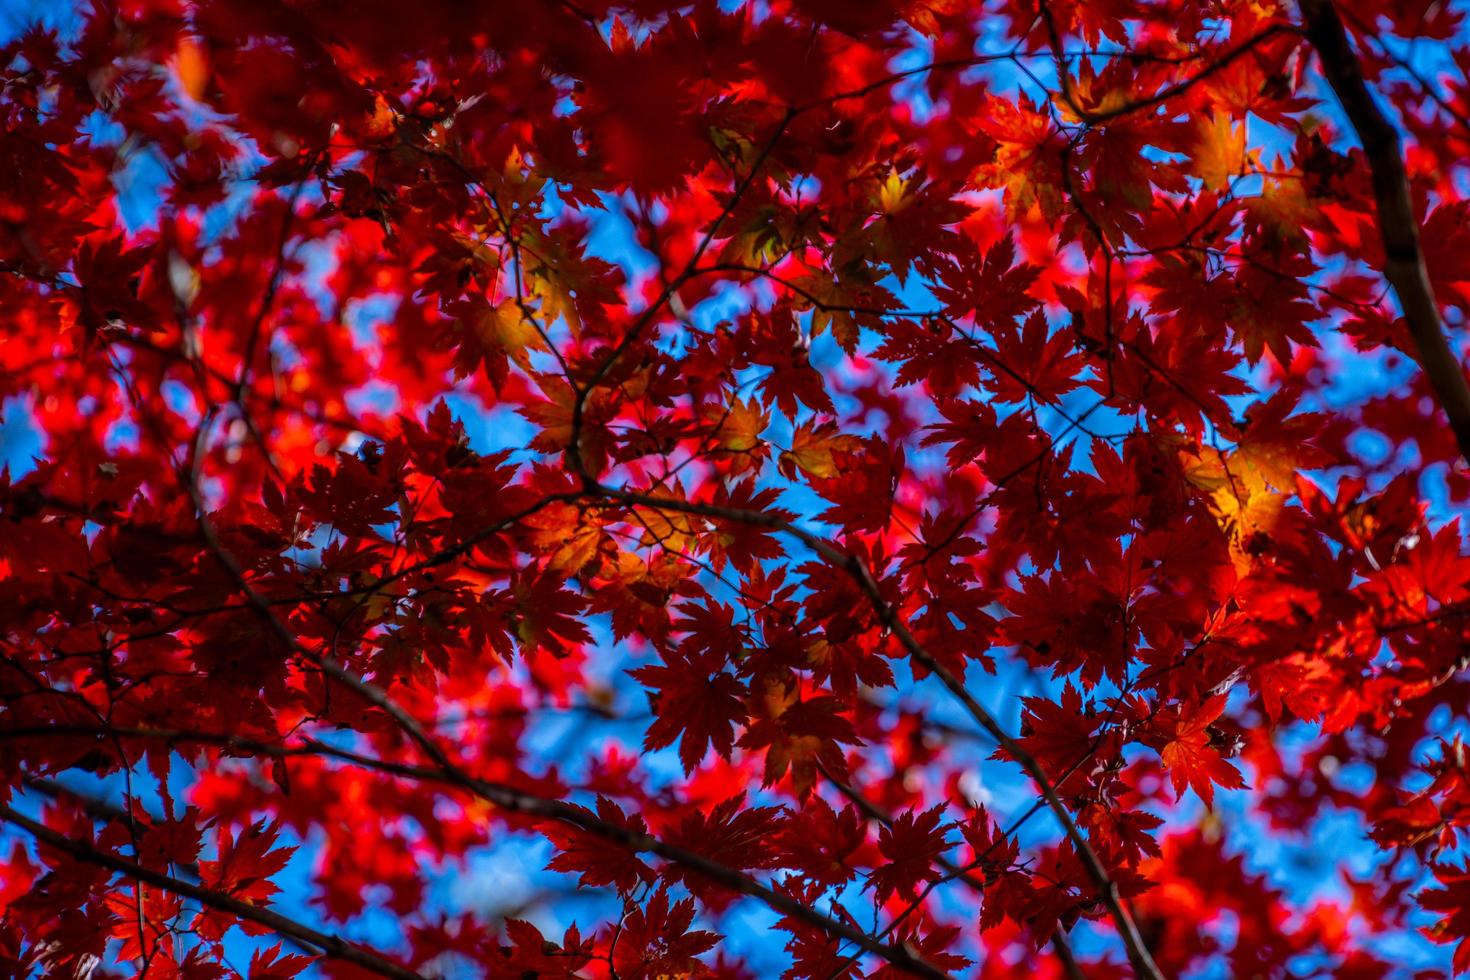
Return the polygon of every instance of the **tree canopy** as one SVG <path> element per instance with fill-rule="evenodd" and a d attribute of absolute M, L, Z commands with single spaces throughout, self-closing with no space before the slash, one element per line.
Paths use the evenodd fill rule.
<path fill-rule="evenodd" d="M 1426 0 L 755 0 L 519 0 L 98 0 L 0 9 L 0 450 L 0 969 L 6 976 L 724 978 L 1411 976 L 1470 971 L 1470 758 L 1470 547 L 1457 516 L 1469 498 L 1470 6 Z"/>

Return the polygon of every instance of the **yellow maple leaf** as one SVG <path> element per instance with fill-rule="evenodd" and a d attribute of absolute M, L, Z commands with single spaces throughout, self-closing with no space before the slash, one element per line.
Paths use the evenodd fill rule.
<path fill-rule="evenodd" d="M 530 368 L 528 351 L 533 348 L 543 350 L 548 349 L 536 328 L 525 315 L 515 299 L 510 298 L 493 307 L 487 306 L 474 317 L 473 326 L 484 350 L 502 352 L 525 370 Z"/>
<path fill-rule="evenodd" d="M 910 186 L 911 182 L 896 172 L 890 172 L 881 184 L 878 193 L 878 202 L 879 210 L 886 214 L 893 214 L 902 210 L 911 202 Z"/>
<path fill-rule="evenodd" d="M 1217 191 L 1225 190 L 1229 185 L 1232 177 L 1239 175 L 1247 166 L 1246 145 L 1246 128 L 1244 123 L 1237 125 L 1229 115 L 1224 113 L 1213 113 L 1195 118 L 1194 137 L 1191 153 L 1195 163 L 1194 171 L 1201 179 L 1206 189 Z"/>
<path fill-rule="evenodd" d="M 1226 535 L 1237 574 L 1243 577 L 1248 575 L 1261 549 L 1261 540 L 1268 540 L 1284 509 L 1286 496 L 1272 490 L 1266 478 L 1266 473 L 1277 474 L 1278 461 L 1268 459 L 1263 455 L 1253 459 L 1248 452 L 1223 453 L 1211 447 L 1202 447 L 1197 455 L 1186 453 L 1184 467 L 1185 477 L 1191 483 L 1209 494 L 1210 508 Z"/>
<path fill-rule="evenodd" d="M 990 98 L 976 123 L 979 130 L 996 142 L 993 158 L 977 168 L 973 177 L 978 187 L 1003 189 L 1007 217 L 1014 219 L 1024 217 L 1034 205 L 1048 221 L 1061 217 L 1065 198 L 1061 167 L 1061 143 L 1048 115 L 1023 96 L 1015 102 L 1002 98 Z"/>
<path fill-rule="evenodd" d="M 707 422 L 715 427 L 714 435 L 719 441 L 721 447 L 732 452 L 744 453 L 755 449 L 763 443 L 759 435 L 770 425 L 770 412 L 762 410 L 755 400 L 735 399 L 729 406 L 711 405 L 705 407 L 704 412 Z"/>
<path fill-rule="evenodd" d="M 656 544 L 671 552 L 678 553 L 694 553 L 702 549 L 702 537 L 706 530 L 703 518 L 676 510 L 666 510 L 653 505 L 638 505 L 633 509 L 644 529 L 642 544 L 646 546 Z M 684 499 L 682 495 L 666 488 L 656 488 L 648 492 L 648 496 L 680 501 Z"/>
<path fill-rule="evenodd" d="M 782 469 L 790 478 L 798 468 L 809 476 L 823 479 L 834 477 L 838 474 L 833 455 L 834 451 L 857 452 L 862 446 L 861 440 L 851 435 L 839 434 L 832 422 L 817 424 L 810 420 L 797 427 L 794 433 L 791 449 L 781 454 L 780 461 Z"/>
<path fill-rule="evenodd" d="M 596 557 L 605 535 L 593 516 L 570 503 L 554 503 L 525 518 L 525 523 L 533 529 L 529 536 L 534 548 L 549 555 L 548 567 L 569 576 L 574 576 Z"/>
<path fill-rule="evenodd" d="M 1089 59 L 1083 58 L 1078 76 L 1070 79 L 1066 91 L 1070 99 L 1060 94 L 1054 99 L 1059 115 L 1068 123 L 1078 125 L 1088 122 L 1093 114 L 1105 114 L 1115 112 L 1130 104 L 1134 97 L 1132 92 L 1120 86 L 1107 86 L 1096 74 Z"/>
<path fill-rule="evenodd" d="M 1267 174 L 1263 180 L 1261 193 L 1246 200 L 1246 208 L 1250 215 L 1264 227 L 1286 242 L 1306 242 L 1306 228 L 1320 219 L 1316 206 L 1308 199 L 1303 180 L 1288 174 L 1278 176 Z"/>

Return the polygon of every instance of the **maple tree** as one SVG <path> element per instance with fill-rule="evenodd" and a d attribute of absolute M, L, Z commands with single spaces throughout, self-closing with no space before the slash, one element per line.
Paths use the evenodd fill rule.
<path fill-rule="evenodd" d="M 1392 976 L 1470 971 L 1470 763 L 1462 737 L 1470 698 L 1470 550 L 1456 514 L 1470 499 L 1470 392 L 1463 370 L 1470 299 L 1470 27 L 1465 6 L 1418 0 L 1107 0 L 828 0 L 349 4 L 319 0 L 94 0 L 17 29 L 0 51 L 0 380 L 7 465 L 0 481 L 0 958 L 6 975 L 615 977 Z M 489 907 L 444 892 L 504 855 L 524 855 L 544 889 Z M 1315 854 L 1315 872 L 1272 865 L 1290 848 Z"/>

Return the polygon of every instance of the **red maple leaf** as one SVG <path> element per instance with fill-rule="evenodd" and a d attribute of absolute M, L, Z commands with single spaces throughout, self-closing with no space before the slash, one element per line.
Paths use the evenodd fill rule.
<path fill-rule="evenodd" d="M 686 772 L 695 770 L 711 745 L 721 757 L 729 759 L 734 744 L 735 728 L 747 716 L 743 701 L 745 687 L 735 676 L 720 671 L 710 676 L 709 667 L 719 668 L 720 663 L 708 654 L 672 653 L 664 666 L 650 665 L 630 672 L 633 677 L 648 688 L 649 705 L 655 716 L 644 737 L 644 748 L 660 749 L 679 741 L 679 756 Z"/>
<path fill-rule="evenodd" d="M 922 813 L 906 812 L 880 831 L 878 849 L 888 861 L 874 870 L 868 879 L 879 902 L 884 902 L 894 893 L 910 900 L 914 899 L 918 885 L 936 878 L 942 872 L 935 863 L 952 846 L 947 836 L 953 824 L 941 823 L 944 807 L 936 806 Z"/>
<path fill-rule="evenodd" d="M 657 879 L 653 870 L 625 845 L 593 832 L 571 824 L 555 823 L 544 826 L 543 831 L 556 845 L 558 852 L 547 865 L 548 869 L 579 874 L 583 886 L 613 885 L 622 892 L 630 892 L 639 882 L 650 883 Z M 614 801 L 599 796 L 596 813 L 579 806 L 575 808 L 589 821 L 601 821 L 635 838 L 645 837 L 648 833 L 647 825 L 640 817 L 627 815 Z"/>
<path fill-rule="evenodd" d="M 1220 750 L 1212 744 L 1211 724 L 1223 713 L 1228 699 L 1226 695 L 1217 695 L 1202 702 L 1180 704 L 1159 717 L 1154 723 L 1160 756 L 1168 771 L 1177 796 L 1182 796 L 1186 787 L 1193 788 L 1208 808 L 1213 804 L 1213 787 L 1217 784 L 1229 789 L 1241 789 L 1246 785 L 1238 769 L 1222 757 Z"/>

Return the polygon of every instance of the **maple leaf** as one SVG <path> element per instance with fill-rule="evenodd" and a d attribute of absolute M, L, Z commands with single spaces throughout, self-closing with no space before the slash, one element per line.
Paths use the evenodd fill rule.
<path fill-rule="evenodd" d="M 862 452 L 833 452 L 833 463 L 838 475 L 831 478 L 814 478 L 810 480 L 812 487 L 834 505 L 821 514 L 821 520 L 855 530 L 882 530 L 889 521 L 893 501 L 904 466 L 904 455 L 901 447 L 896 448 L 874 437 L 865 443 Z"/>
<path fill-rule="evenodd" d="M 885 329 L 885 320 L 879 313 L 897 305 L 897 301 L 889 291 L 863 278 L 856 281 L 847 278 L 837 279 L 814 273 L 791 279 L 791 286 L 798 294 L 795 302 L 799 310 L 807 304 L 812 304 L 811 335 L 816 338 L 829 329 L 845 352 L 852 354 L 856 352 L 861 330 L 865 328 L 881 332 Z"/>
<path fill-rule="evenodd" d="M 547 568 L 567 576 L 575 576 L 594 560 L 608 538 L 596 517 L 587 510 L 568 503 L 553 503 L 528 516 L 525 523 L 534 529 L 529 537 L 537 549 L 548 554 Z"/>
<path fill-rule="evenodd" d="M 1106 755 L 1093 743 L 1100 721 L 1084 703 L 1080 692 L 1069 681 L 1065 686 L 1059 703 L 1045 698 L 1024 698 L 1020 744 L 1038 760 L 1051 777 L 1056 780 L 1059 792 L 1086 780 L 1089 759 Z M 997 750 L 997 757 L 1005 757 L 1004 750 Z"/>
<path fill-rule="evenodd" d="M 1014 218 L 1022 217 L 1035 205 L 1047 221 L 1055 221 L 1061 216 L 1064 186 L 1061 171 L 1061 153 L 1064 143 L 1048 117 L 1024 94 L 1015 102 L 1001 98 L 990 99 L 975 123 L 978 129 L 997 143 L 994 158 L 979 168 L 976 177 L 980 185 L 1004 189 L 1007 214 Z"/>
<path fill-rule="evenodd" d="M 1137 864 L 1145 855 L 1157 857 L 1163 852 L 1152 834 L 1164 823 L 1162 819 L 1149 813 L 1124 810 L 1095 804 L 1082 808 L 1077 821 L 1091 831 L 1093 845 L 1102 847 L 1130 863 Z"/>
<path fill-rule="evenodd" d="M 936 258 L 933 273 L 939 281 L 932 291 L 953 318 L 961 319 L 973 315 L 979 325 L 1006 324 L 1033 311 L 1039 304 L 1030 293 L 1042 270 L 1038 267 L 1027 263 L 1016 264 L 1014 236 L 1009 234 L 994 243 L 983 255 L 972 241 L 965 239 L 952 253 Z"/>
<path fill-rule="evenodd" d="M 563 580 L 553 574 L 540 574 L 529 580 L 520 577 L 513 583 L 510 597 L 515 609 L 514 634 L 524 655 L 543 648 L 556 656 L 566 656 L 570 651 L 570 645 L 588 643 L 592 639 L 585 624 L 577 615 L 584 607 L 584 600 L 567 589 Z"/>
<path fill-rule="evenodd" d="M 862 441 L 853 435 L 840 432 L 834 422 L 809 419 L 795 427 L 792 438 L 791 449 L 781 454 L 780 463 L 783 472 L 789 477 L 794 476 L 797 469 L 812 477 L 831 478 L 839 475 L 834 453 L 852 453 L 861 449 Z"/>
<path fill-rule="evenodd" d="M 1279 364 L 1290 364 L 1292 357 L 1292 342 L 1310 347 L 1318 346 L 1317 339 L 1304 325 L 1318 316 L 1317 310 L 1308 303 L 1292 295 L 1292 290 L 1268 287 L 1264 276 L 1251 276 L 1248 272 L 1243 277 L 1228 319 L 1232 330 L 1243 344 L 1248 361 L 1253 364 L 1259 361 L 1265 349 L 1269 349 Z M 1254 287 L 1246 283 L 1253 280 Z"/>
<path fill-rule="evenodd" d="M 529 372 L 531 365 L 529 350 L 547 348 L 536 326 L 523 311 L 519 302 L 513 296 L 492 307 L 483 297 L 475 297 L 460 303 L 452 304 L 445 311 L 456 318 L 458 342 L 454 363 L 456 376 L 462 378 L 481 366 L 497 390 L 506 385 L 509 362 Z"/>
<path fill-rule="evenodd" d="M 1057 404 L 1060 396 L 1080 386 L 1076 376 L 1083 362 L 1082 356 L 1074 351 L 1074 343 L 1068 330 L 1051 332 L 1045 319 L 1039 311 L 1026 318 L 1022 331 L 1017 332 L 1012 324 L 1003 324 L 994 334 L 997 349 L 994 376 L 991 386 L 997 400 L 1004 402 L 1019 401 L 1032 395 L 1044 403 Z"/>
<path fill-rule="evenodd" d="M 1211 725 L 1224 712 L 1227 695 L 1217 695 L 1201 702 L 1181 704 L 1155 722 L 1160 744 L 1160 756 L 1169 774 L 1177 796 L 1182 796 L 1186 787 L 1192 788 L 1208 808 L 1213 806 L 1214 785 L 1218 784 L 1227 789 L 1242 789 L 1246 785 L 1239 771 L 1221 756 L 1220 751 L 1212 745 Z"/>
<path fill-rule="evenodd" d="M 962 930 L 956 926 L 934 928 L 926 932 L 908 929 L 904 930 L 903 941 L 906 948 L 910 949 L 924 962 L 935 968 L 948 971 L 962 970 L 972 962 L 969 958 L 952 951 L 956 940 Z M 886 963 L 871 975 L 876 980 L 901 980 L 912 975 L 908 970 Z"/>
<path fill-rule="evenodd" d="M 767 683 L 760 699 L 761 715 L 752 722 L 737 744 L 746 749 L 766 749 L 763 785 L 771 785 L 790 770 L 797 797 L 806 797 L 814 784 L 819 763 L 840 776 L 847 769 L 839 744 L 856 744 L 860 742 L 849 721 L 837 713 L 843 706 L 833 697 L 821 697 L 802 700 L 796 687 L 774 680 Z"/>
<path fill-rule="evenodd" d="M 298 484 L 296 494 L 305 506 L 325 523 L 350 533 L 369 534 L 373 526 L 394 523 L 397 519 L 391 508 L 396 489 L 386 473 L 386 467 L 369 466 L 370 455 L 361 456 L 343 453 L 338 456 L 336 469 L 332 470 L 320 465 L 313 467 L 310 486 Z"/>
<path fill-rule="evenodd" d="M 547 397 L 527 400 L 517 411 L 541 430 L 531 442 L 531 448 L 548 453 L 562 452 L 570 447 L 574 433 L 578 436 L 578 446 L 585 464 L 594 471 L 602 470 L 612 449 L 612 438 L 606 424 L 615 411 L 613 398 L 603 389 L 596 390 L 584 400 L 580 428 L 574 428 L 578 391 L 563 378 L 552 376 L 538 376 L 537 385 Z"/>
<path fill-rule="evenodd" d="M 1242 173 L 1247 165 L 1245 125 L 1236 124 L 1229 115 L 1220 113 L 1198 116 L 1195 120 L 1194 144 L 1191 150 L 1196 172 L 1207 190 L 1222 191 L 1228 188 L 1232 178 Z"/>
<path fill-rule="evenodd" d="M 922 442 L 924 446 L 954 443 L 946 457 L 950 466 L 956 468 L 979 459 L 996 440 L 999 430 L 999 422 L 995 410 L 984 402 L 972 401 L 942 400 L 936 406 L 945 421 L 931 425 Z"/>
<path fill-rule="evenodd" d="M 139 301 L 136 279 L 153 255 L 151 249 L 143 247 L 130 248 L 122 235 L 92 237 L 82 243 L 76 258 L 77 291 L 80 302 L 79 319 L 87 332 L 88 339 L 103 331 L 119 326 L 151 326 L 155 318 L 148 306 Z"/>
<path fill-rule="evenodd" d="M 854 877 L 853 857 L 866 841 L 866 832 L 862 818 L 855 809 L 849 806 L 838 812 L 818 796 L 814 796 L 777 829 L 776 845 L 783 856 L 782 862 L 798 869 L 802 877 L 823 888 L 848 882 Z"/>
<path fill-rule="evenodd" d="M 705 523 L 702 517 L 681 510 L 661 508 L 655 504 L 651 505 L 638 504 L 634 509 L 635 517 L 644 530 L 643 543 L 647 545 L 656 544 L 667 551 L 676 554 L 700 550 Z M 647 496 L 683 503 L 685 499 L 681 489 L 677 488 L 656 487 L 647 492 Z"/>
<path fill-rule="evenodd" d="M 1436 864 L 1431 866 L 1439 887 L 1425 889 L 1415 896 L 1420 905 L 1428 911 L 1442 913 L 1442 920 L 1423 930 L 1424 934 L 1437 943 L 1453 943 L 1457 946 L 1452 960 L 1455 973 L 1470 971 L 1470 932 L 1470 872 L 1453 866 Z"/>
<path fill-rule="evenodd" d="M 944 251 L 963 240 L 952 228 L 967 214 L 966 209 L 954 199 L 960 187 L 949 181 L 926 180 L 922 171 L 902 177 L 896 170 L 889 173 L 879 186 L 876 203 L 877 218 L 838 244 L 839 255 L 852 251 L 886 265 L 901 288 L 906 284 L 916 262 L 936 249 Z"/>
<path fill-rule="evenodd" d="M 1384 848 L 1416 845 L 1439 832 L 1446 823 L 1434 801 L 1426 795 L 1418 795 L 1401 805 L 1387 808 L 1383 810 L 1370 833 L 1371 838 Z"/>
<path fill-rule="evenodd" d="M 569 928 L 560 945 L 550 941 L 531 923 L 517 918 L 507 918 L 504 929 L 514 946 L 498 948 L 502 959 L 495 966 L 507 975 L 531 975 L 541 978 L 570 978 L 576 976 L 590 958 L 582 947 L 581 937 L 575 925 Z"/>
<path fill-rule="evenodd" d="M 628 893 L 640 882 L 651 883 L 657 879 L 654 871 L 626 847 L 602 836 L 569 824 L 547 824 L 541 831 L 555 843 L 558 852 L 546 866 L 550 870 L 577 873 L 583 886 L 612 885 L 622 892 Z M 598 797 L 596 813 L 574 804 L 575 809 L 589 819 L 603 822 L 637 838 L 647 837 L 649 829 L 641 817 L 625 814 L 617 804 L 603 797 Z"/>
<path fill-rule="evenodd" d="M 743 574 L 750 574 L 757 566 L 758 560 L 778 559 L 785 553 L 772 529 L 749 521 L 727 519 L 716 516 L 711 519 L 712 535 L 708 540 L 711 562 L 716 570 L 722 569 L 727 561 Z M 775 521 L 790 521 L 795 517 L 791 512 L 775 505 L 780 497 L 780 491 L 775 486 L 757 490 L 755 480 L 743 480 L 731 486 L 718 488 L 712 501 L 717 508 L 748 512 L 758 512 Z"/>
<path fill-rule="evenodd" d="M 719 940 L 718 935 L 707 931 L 690 929 L 694 914 L 694 901 L 687 899 L 671 904 L 666 887 L 660 887 L 644 906 L 632 910 L 623 923 L 623 932 L 611 962 L 619 976 L 647 980 L 662 976 L 690 976 L 703 971 L 702 966 L 694 957 L 712 948 Z"/>
<path fill-rule="evenodd" d="M 669 843 L 703 855 L 723 866 L 744 870 L 774 868 L 778 862 L 770 840 L 780 828 L 784 807 L 745 807 L 746 794 L 742 794 L 715 805 L 707 814 L 698 812 L 688 815 L 667 838 Z M 725 887 L 693 872 L 680 870 L 679 876 L 702 903 L 708 904 L 721 898 L 730 899 L 736 896 Z"/>
<path fill-rule="evenodd" d="M 1009 867 L 1019 853 L 1019 844 L 1011 837 L 1002 832 L 984 807 L 979 807 L 969 819 L 959 825 L 962 837 L 971 850 L 971 855 L 965 866 L 978 865 L 981 874 L 988 878 L 992 877 L 995 871 Z"/>
<path fill-rule="evenodd" d="M 259 903 L 267 901 L 280 889 L 267 879 L 284 869 L 295 851 L 296 847 L 274 847 L 280 830 L 277 825 L 261 821 L 241 829 L 237 835 L 224 828 L 218 832 L 217 859 L 199 862 L 200 880 L 207 886 L 246 901 Z"/>
<path fill-rule="evenodd" d="M 732 472 L 737 474 L 749 469 L 755 469 L 770 451 L 760 437 L 770 423 L 770 413 L 761 410 L 756 403 L 735 399 L 729 406 L 709 405 L 702 411 L 706 422 L 711 428 L 711 436 L 732 458 Z"/>
<path fill-rule="evenodd" d="M 952 845 L 947 836 L 953 825 L 941 822 L 943 806 L 936 806 L 919 814 L 909 811 L 899 815 L 890 826 L 886 826 L 880 831 L 878 847 L 887 862 L 874 870 L 868 879 L 880 904 L 896 893 L 909 900 L 914 899 L 919 885 L 938 876 L 937 861 Z"/>
<path fill-rule="evenodd" d="M 1298 392 L 1288 388 L 1255 405 L 1247 412 L 1245 429 L 1238 442 L 1234 460 L 1245 464 L 1244 478 L 1255 487 L 1264 485 L 1279 491 L 1294 490 L 1297 471 L 1323 467 L 1332 461 L 1331 455 L 1317 446 L 1314 438 L 1323 431 L 1324 416 L 1314 413 L 1293 414 L 1298 404 Z"/>
<path fill-rule="evenodd" d="M 898 385 L 910 385 L 922 382 L 940 396 L 953 396 L 980 379 L 979 367 L 969 352 L 970 342 L 957 336 L 947 321 L 931 318 L 923 325 L 905 320 L 895 321 L 889 325 L 884 343 L 873 353 L 876 358 L 899 362 Z"/>
<path fill-rule="evenodd" d="M 1295 175 L 1287 173 L 1268 173 L 1264 177 L 1260 193 L 1247 201 L 1245 206 L 1251 218 L 1276 239 L 1284 243 L 1305 244 L 1307 231 L 1321 219 L 1306 195 L 1302 180 Z"/>
<path fill-rule="evenodd" d="M 709 667 L 720 665 L 711 655 L 671 653 L 663 666 L 651 665 L 634 670 L 629 673 L 647 688 L 649 704 L 655 719 L 644 735 L 644 749 L 654 750 L 680 741 L 679 756 L 686 773 L 695 770 L 711 745 L 721 757 L 728 759 L 733 748 L 735 726 L 746 717 L 743 699 L 745 688 L 738 679 L 729 673 L 717 672 L 711 677 Z"/>
<path fill-rule="evenodd" d="M 253 980 L 289 980 L 296 977 L 313 962 L 315 958 L 296 954 L 282 955 L 282 944 L 278 943 L 268 949 L 261 949 L 254 952 L 249 965 L 248 976 Z"/>

